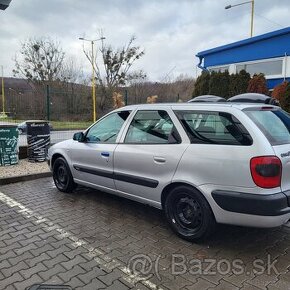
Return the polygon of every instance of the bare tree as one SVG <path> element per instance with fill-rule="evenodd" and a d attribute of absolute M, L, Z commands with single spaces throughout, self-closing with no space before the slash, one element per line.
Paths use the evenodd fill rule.
<path fill-rule="evenodd" d="M 74 57 L 70 57 L 64 59 L 63 63 L 59 72 L 59 76 L 58 77 L 61 82 L 77 83 L 81 83 L 85 82 L 85 78 L 82 65 L 78 63 L 76 59 Z"/>
<path fill-rule="evenodd" d="M 13 72 L 15 76 L 22 76 L 35 83 L 40 84 L 51 82 L 59 78 L 63 63 L 65 55 L 60 46 L 59 42 L 53 40 L 49 38 L 42 37 L 42 38 L 33 39 L 31 38 L 22 44 L 20 52 L 20 57 L 16 56 L 14 60 L 15 62 L 15 68 Z"/>
<path fill-rule="evenodd" d="M 195 80 L 194 78 L 185 75 L 181 75 L 173 79 L 166 77 L 166 81 L 158 82 L 151 82 L 147 80 L 130 83 L 130 86 L 127 87 L 128 91 L 128 100 L 130 104 L 135 103 L 143 103 L 147 101 L 147 97 L 154 95 L 158 95 L 158 99 L 157 102 L 169 102 L 186 101 L 190 99 L 194 88 Z"/>
<path fill-rule="evenodd" d="M 93 66 L 95 71 L 96 79 L 100 95 L 100 107 L 103 111 L 106 101 L 110 102 L 112 97 L 112 93 L 117 90 L 121 87 L 126 85 L 127 81 L 138 78 L 143 78 L 147 76 L 142 70 L 138 71 L 132 71 L 132 67 L 134 63 L 144 55 L 144 51 L 138 46 L 134 46 L 135 37 L 131 37 L 128 44 L 119 49 L 115 49 L 110 45 L 105 44 L 103 40 L 99 51 L 101 55 L 101 65 L 97 60 L 97 54 L 93 59 L 91 53 L 84 48 L 84 52 L 86 56 L 90 62 Z"/>

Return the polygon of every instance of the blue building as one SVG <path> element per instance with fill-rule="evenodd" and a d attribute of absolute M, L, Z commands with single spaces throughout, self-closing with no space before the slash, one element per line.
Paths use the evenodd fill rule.
<path fill-rule="evenodd" d="M 267 80 L 268 88 L 272 90 L 275 85 L 287 80 L 290 81 L 290 27 L 257 36 L 240 41 L 221 46 L 200 52 L 196 55 L 199 59 L 198 67 L 203 70 L 205 69 L 211 71 L 223 71 L 227 70 L 231 73 L 237 73 L 241 70 L 244 69 L 252 75 L 256 73 L 264 73 Z"/>

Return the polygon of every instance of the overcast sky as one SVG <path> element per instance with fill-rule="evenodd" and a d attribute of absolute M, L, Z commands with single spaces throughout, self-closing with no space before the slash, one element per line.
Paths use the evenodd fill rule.
<path fill-rule="evenodd" d="M 98 38 L 98 30 L 102 29 L 107 42 L 116 47 L 124 45 L 133 34 L 137 37 L 136 43 L 145 49 L 145 56 L 135 65 L 135 69 L 143 69 L 148 75 L 150 80 L 161 81 L 167 74 L 173 78 L 183 73 L 195 78 L 197 59 L 194 55 L 200 51 L 243 39 L 249 37 L 250 25 L 250 3 L 227 10 L 223 9 L 226 5 L 240 3 L 245 0 L 103 0 L 12 0 L 10 7 L 4 11 L 0 11 L 0 65 L 4 65 L 4 76 L 12 76 L 12 70 L 14 66 L 13 57 L 19 51 L 21 42 L 30 37 L 48 36 L 60 41 L 67 55 L 76 56 L 83 66 L 85 71 L 89 72 L 90 67 L 82 52 L 82 43 L 77 39 L 82 36 L 89 38 Z M 254 34 L 257 35 L 290 26 L 290 0 L 255 0 Z"/>

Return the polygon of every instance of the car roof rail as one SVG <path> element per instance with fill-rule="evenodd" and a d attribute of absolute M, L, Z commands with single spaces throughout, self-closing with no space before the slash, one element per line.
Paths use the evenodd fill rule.
<path fill-rule="evenodd" d="M 215 95 L 200 95 L 202 96 L 198 96 L 188 101 L 188 103 L 197 102 L 226 102 L 226 99 Z"/>
<path fill-rule="evenodd" d="M 227 102 L 252 103 L 260 103 L 273 105 L 278 106 L 280 106 L 279 101 L 269 96 L 263 94 L 255 93 L 243 93 L 245 94 L 240 94 L 232 97 L 227 100 Z"/>

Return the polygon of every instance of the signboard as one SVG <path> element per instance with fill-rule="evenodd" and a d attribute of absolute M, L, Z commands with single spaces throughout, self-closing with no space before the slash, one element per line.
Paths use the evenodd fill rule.
<path fill-rule="evenodd" d="M 50 128 L 48 122 L 42 121 L 44 122 L 27 122 L 27 132 L 28 154 L 28 161 L 33 162 L 42 162 L 47 160 L 48 150 L 50 143 Z"/>
<path fill-rule="evenodd" d="M 16 164 L 18 164 L 18 131 L 17 126 L 13 125 L 14 126 L 6 125 L 0 125 L 0 166 L 6 166 Z"/>

